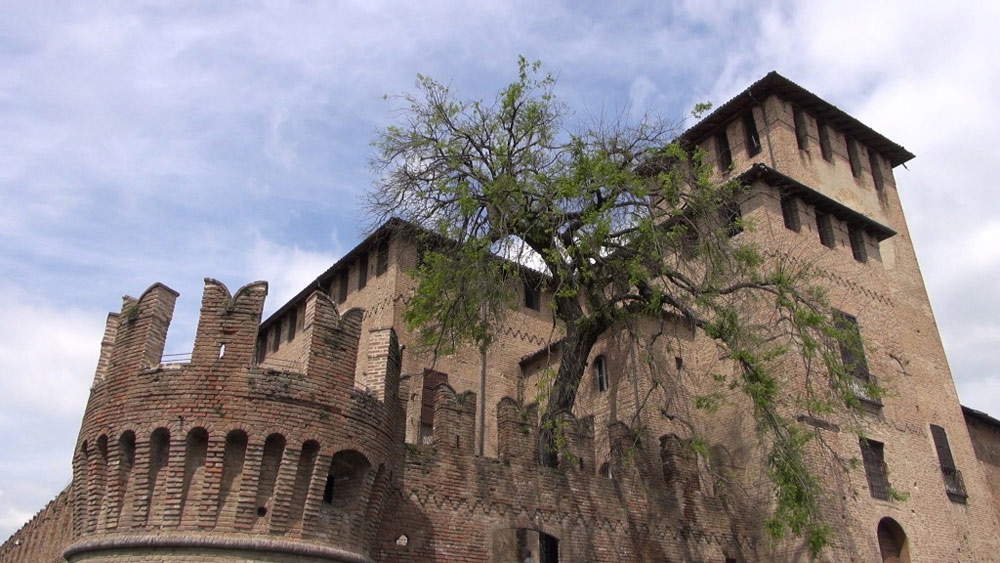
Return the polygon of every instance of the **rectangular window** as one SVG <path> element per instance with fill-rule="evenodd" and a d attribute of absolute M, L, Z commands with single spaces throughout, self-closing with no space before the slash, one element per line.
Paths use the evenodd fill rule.
<path fill-rule="evenodd" d="M 859 262 L 866 263 L 868 259 L 865 240 L 864 231 L 857 226 L 851 225 L 849 228 L 849 237 L 854 259 Z"/>
<path fill-rule="evenodd" d="M 862 459 L 871 496 L 878 499 L 888 500 L 890 487 L 887 468 L 884 456 L 884 444 L 873 440 L 860 438 L 860 446 L 862 454 Z"/>
<path fill-rule="evenodd" d="M 827 126 L 824 122 L 817 120 L 817 124 L 821 153 L 824 159 L 830 162 L 833 162 L 833 154 L 829 134 L 829 130 Z"/>
<path fill-rule="evenodd" d="M 799 232 L 801 228 L 801 224 L 798 209 L 797 201 L 793 196 L 788 195 L 781 197 L 781 208 L 785 227 L 794 231 Z"/>
<path fill-rule="evenodd" d="M 594 370 L 596 387 L 599 392 L 607 391 L 608 387 L 608 379 L 606 362 L 604 356 L 598 356 L 594 362 Z"/>
<path fill-rule="evenodd" d="M 535 311 L 540 311 L 540 291 L 532 282 L 525 280 L 523 284 L 524 288 L 524 306 Z"/>
<path fill-rule="evenodd" d="M 857 143 L 853 138 L 845 136 L 849 159 L 852 173 L 855 178 L 860 178 L 862 172 L 860 159 L 858 153 L 858 148 Z"/>
<path fill-rule="evenodd" d="M 362 289 L 366 287 L 368 275 L 368 254 L 364 253 L 359 257 L 358 266 L 358 290 Z"/>
<path fill-rule="evenodd" d="M 347 300 L 349 284 L 349 268 L 345 266 L 343 270 L 339 273 L 338 282 L 338 295 L 337 297 L 338 303 L 342 303 Z"/>
<path fill-rule="evenodd" d="M 875 405 L 880 405 L 878 399 L 872 397 L 865 387 L 873 381 L 868 367 L 863 343 L 858 324 L 857 319 L 853 316 L 840 311 L 833 311 L 835 327 L 842 332 L 838 344 L 843 365 L 848 374 L 853 377 L 854 392 L 857 397 Z"/>
<path fill-rule="evenodd" d="M 281 321 L 277 321 L 274 326 L 270 332 L 270 336 L 271 352 L 276 352 L 279 350 L 281 337 Z"/>
<path fill-rule="evenodd" d="M 743 232 L 743 227 L 741 222 L 742 216 L 740 205 L 735 202 L 728 202 L 720 207 L 719 211 L 722 224 L 726 231 L 727 236 L 731 237 Z"/>
<path fill-rule="evenodd" d="M 793 110 L 793 119 L 798 148 L 802 150 L 808 150 L 808 137 L 806 121 L 804 112 L 800 108 L 796 107 Z"/>
<path fill-rule="evenodd" d="M 263 362 L 265 360 L 267 353 L 267 339 L 266 335 L 259 335 L 257 340 L 256 351 L 256 361 L 258 364 Z"/>
<path fill-rule="evenodd" d="M 829 214 L 818 211 L 816 211 L 816 220 L 818 233 L 822 244 L 830 248 L 835 248 L 836 244 L 833 227 L 832 218 Z"/>
<path fill-rule="evenodd" d="M 389 253 L 389 248 L 388 241 L 383 241 L 379 243 L 377 250 L 376 265 L 376 275 L 379 276 L 385 273 L 388 267 Z"/>
<path fill-rule="evenodd" d="M 747 152 L 749 156 L 753 156 L 757 154 L 761 151 L 761 141 L 757 129 L 752 109 L 746 112 L 742 118 L 746 139 Z"/>
<path fill-rule="evenodd" d="M 304 327 L 305 309 L 305 301 L 299 304 L 296 318 L 297 320 L 297 329 L 301 331 Z"/>
<path fill-rule="evenodd" d="M 287 341 L 291 342 L 295 337 L 298 326 L 298 312 L 297 308 L 293 308 L 290 312 L 288 316 L 287 325 Z"/>
<path fill-rule="evenodd" d="M 435 400 L 434 402 L 435 389 L 438 385 L 449 382 L 447 374 L 430 370 L 425 370 L 423 376 L 423 386 L 421 402 L 420 425 L 420 442 L 424 444 L 431 444 L 433 436 L 434 412 Z"/>
<path fill-rule="evenodd" d="M 715 138 L 717 161 L 720 171 L 727 172 L 732 165 L 732 156 L 727 134 L 723 127 L 723 130 L 716 134 Z"/>
<path fill-rule="evenodd" d="M 944 428 L 937 425 L 931 424 L 930 428 L 945 485 L 945 491 L 951 501 L 965 504 L 967 498 L 967 494 L 961 472 L 957 469 Z"/>
<path fill-rule="evenodd" d="M 884 180 L 879 161 L 878 153 L 870 148 L 868 151 L 872 176 L 875 187 L 878 192 L 882 192 L 884 189 Z"/>

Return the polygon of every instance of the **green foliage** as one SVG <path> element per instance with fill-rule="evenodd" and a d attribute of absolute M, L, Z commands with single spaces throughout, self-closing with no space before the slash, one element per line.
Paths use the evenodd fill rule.
<path fill-rule="evenodd" d="M 884 395 L 884 390 L 862 374 L 860 334 L 833 315 L 812 268 L 795 257 L 762 252 L 753 221 L 735 211 L 755 194 L 736 177 L 720 178 L 702 150 L 674 141 L 677 131 L 659 121 L 603 123 L 582 129 L 565 125 L 566 110 L 554 93 L 555 80 L 539 64 L 520 57 L 516 77 L 490 101 L 457 100 L 445 85 L 419 75 L 416 94 L 403 96 L 405 122 L 386 128 L 373 144 L 378 185 L 369 198 L 370 210 L 378 221 L 396 215 L 428 231 L 421 265 L 413 273 L 417 285 L 404 317 L 426 347 L 445 354 L 465 344 L 488 348 L 519 302 L 522 284 L 540 286 L 551 299 L 554 336 L 563 338 L 563 361 L 538 377 L 543 420 L 540 440 L 557 449 L 565 442 L 565 431 L 557 421 L 560 414 L 572 411 L 591 349 L 601 334 L 646 319 L 685 324 L 714 341 L 733 373 L 710 372 L 704 380 L 747 397 L 766 447 L 776 504 L 767 528 L 777 537 L 790 532 L 803 538 L 815 554 L 829 541 L 830 529 L 819 517 L 821 490 L 803 455 L 810 435 L 784 415 L 790 410 L 844 417 Z M 695 396 L 694 406 L 711 414 L 721 408 L 730 395 L 715 391 Z M 711 105 L 698 103 L 692 114 L 700 117 Z M 805 380 L 791 381 L 788 374 L 805 371 Z"/>

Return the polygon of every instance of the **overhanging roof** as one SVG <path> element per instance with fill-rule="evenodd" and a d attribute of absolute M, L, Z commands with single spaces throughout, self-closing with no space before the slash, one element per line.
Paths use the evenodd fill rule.
<path fill-rule="evenodd" d="M 837 107 L 774 71 L 772 71 L 742 92 L 718 107 L 706 117 L 680 135 L 677 140 L 693 144 L 699 143 L 721 126 L 727 123 L 749 106 L 762 103 L 768 96 L 773 94 L 790 101 L 834 128 L 851 136 L 879 153 L 895 167 L 912 159 L 914 155 L 900 145 L 890 140 Z"/>
<path fill-rule="evenodd" d="M 746 182 L 761 180 L 780 189 L 784 192 L 797 197 L 819 209 L 832 215 L 850 224 L 858 225 L 880 241 L 895 235 L 896 231 L 794 179 L 762 163 L 757 163 L 738 176 L 740 180 Z"/>

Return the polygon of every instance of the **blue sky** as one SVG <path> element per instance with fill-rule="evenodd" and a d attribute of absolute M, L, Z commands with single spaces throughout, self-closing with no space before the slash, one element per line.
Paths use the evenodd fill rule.
<path fill-rule="evenodd" d="M 358 241 L 368 226 L 359 199 L 371 183 L 369 143 L 377 131 L 398 117 L 399 104 L 382 96 L 413 90 L 416 72 L 434 76 L 468 97 L 488 96 L 513 76 L 517 54 L 540 60 L 559 77 L 558 92 L 580 119 L 622 112 L 682 119 L 697 100 L 723 101 L 772 69 L 778 70 L 913 151 L 918 157 L 896 175 L 928 287 L 963 402 L 1000 416 L 1000 288 L 1000 212 L 994 168 L 1000 160 L 995 102 L 1000 83 L 997 6 L 968 13 L 943 3 L 726 3 L 722 2 L 632 3 L 317 3 L 295 2 L 8 3 L 0 20 L 0 382 L 0 432 L 7 442 L 0 459 L 0 539 L 16 529 L 70 481 L 70 455 L 96 362 L 105 314 L 119 308 L 122 293 L 137 295 L 158 280 L 181 292 L 166 352 L 189 351 L 204 276 L 216 277 L 234 288 L 258 278 L 270 281 L 270 312 Z"/>

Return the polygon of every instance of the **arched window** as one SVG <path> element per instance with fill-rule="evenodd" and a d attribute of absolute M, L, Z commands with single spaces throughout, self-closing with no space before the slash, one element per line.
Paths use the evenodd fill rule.
<path fill-rule="evenodd" d="M 601 392 L 607 391 L 609 386 L 608 381 L 607 369 L 605 357 L 602 355 L 594 359 L 594 367 L 595 383 L 598 391 Z"/>
<path fill-rule="evenodd" d="M 881 558 L 884 563 L 909 563 L 908 545 L 906 535 L 901 526 L 892 518 L 886 517 L 879 521 L 877 529 L 877 535 Z"/>
<path fill-rule="evenodd" d="M 337 453 L 332 458 L 324 491 L 323 503 L 345 509 L 351 507 L 362 491 L 365 478 L 371 465 L 364 455 L 354 450 L 346 450 Z"/>
<path fill-rule="evenodd" d="M 493 560 L 497 563 L 517 562 L 546 563 L 559 563 L 559 540 L 555 537 L 538 530 L 526 528 L 509 528 L 495 531 L 493 537 Z"/>

